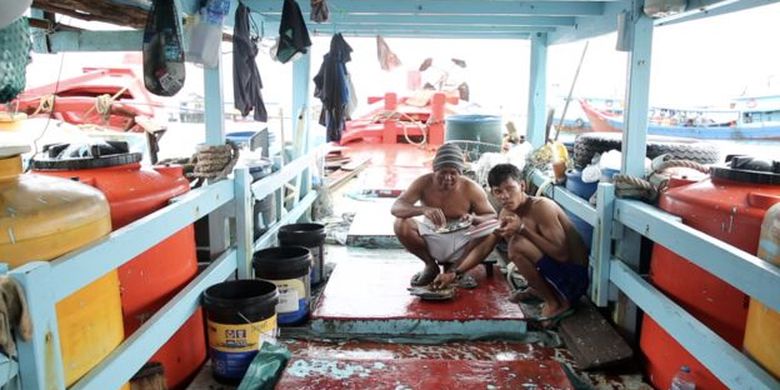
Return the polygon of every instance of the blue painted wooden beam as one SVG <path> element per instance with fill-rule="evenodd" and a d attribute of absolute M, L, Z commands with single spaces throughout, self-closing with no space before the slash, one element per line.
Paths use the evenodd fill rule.
<path fill-rule="evenodd" d="M 729 388 L 738 389 L 780 389 L 780 383 L 750 359 L 737 350 L 651 285 L 619 260 L 613 259 L 610 268 L 610 280 L 632 300 L 637 303 L 646 314 L 650 316 Z"/>
<path fill-rule="evenodd" d="M 130 379 L 148 360 L 191 316 L 199 306 L 202 293 L 205 289 L 230 277 L 236 270 L 236 250 L 232 249 L 223 254 L 158 311 L 134 333 L 86 375 L 71 387 L 70 390 L 100 390 L 116 388 Z"/>
<path fill-rule="evenodd" d="M 94 51 L 100 51 L 104 52 L 113 51 L 141 51 L 143 42 L 143 32 L 136 30 L 127 30 L 125 31 L 83 31 L 79 32 L 67 31 L 56 32 L 49 35 L 49 40 L 52 53 L 63 52 Z"/>
<path fill-rule="evenodd" d="M 174 200 L 173 204 L 113 232 L 106 238 L 94 244 L 61 257 L 52 263 L 53 270 L 60 280 L 53 286 L 56 302 L 70 295 L 75 291 L 125 263 L 203 216 L 208 214 L 224 204 L 233 200 L 234 190 L 232 182 L 225 180 L 190 192 Z"/>
<path fill-rule="evenodd" d="M 359 0 L 328 0 L 332 14 L 343 12 L 354 14 L 375 14 L 379 15 L 396 14 L 425 15 L 489 15 L 493 14 L 512 15 L 582 16 L 596 16 L 601 15 L 604 9 L 604 2 L 538 1 L 534 2 L 481 0 L 378 0 L 371 1 Z M 281 14 L 282 2 L 275 0 L 242 0 L 251 10 L 265 14 Z M 300 1 L 299 4 L 303 12 L 308 15 L 310 11 L 310 4 L 306 1 Z"/>
<path fill-rule="evenodd" d="M 614 210 L 615 193 L 613 184 L 607 183 L 599 183 L 597 191 L 597 222 L 594 228 L 591 255 L 592 284 L 591 295 L 592 300 L 598 307 L 606 307 L 610 296 L 610 268 L 612 256 L 612 241 Z"/>
<path fill-rule="evenodd" d="M 528 137 L 528 141 L 535 147 L 541 147 L 546 141 L 545 136 L 547 104 L 546 106 L 547 62 L 547 34 L 541 33 L 538 33 L 529 35 L 531 41 L 530 60 L 530 69 L 527 114 L 527 126 L 526 133 Z"/>
<path fill-rule="evenodd" d="M 757 257 L 683 224 L 673 216 L 641 202 L 618 199 L 615 204 L 615 219 L 627 227 L 638 232 L 699 266 L 733 286 L 754 297 L 773 310 L 780 312 L 780 296 L 777 292 L 780 285 L 780 268 Z"/>
<path fill-rule="evenodd" d="M 441 33 L 450 33 L 454 34 L 465 33 L 505 33 L 509 34 L 516 33 L 548 32 L 555 31 L 555 27 L 547 27 L 541 26 L 537 27 L 515 26 L 474 26 L 470 25 L 464 26 L 431 25 L 413 25 L 415 26 L 381 24 L 377 25 L 364 24 L 360 25 L 310 25 L 308 28 L 310 32 L 319 33 L 329 33 L 347 31 L 364 31 L 379 32 L 384 36 L 398 32 L 415 32 L 424 37 L 429 32 L 434 34 Z"/>
<path fill-rule="evenodd" d="M 472 16 L 460 15 L 397 15 L 391 14 L 387 15 L 345 14 L 331 14 L 328 23 L 309 23 L 309 27 L 320 26 L 329 26 L 333 24 L 377 24 L 400 25 L 453 25 L 457 26 L 470 25 L 501 26 L 574 26 L 576 18 L 563 16 L 525 16 L 503 15 L 476 15 Z M 277 22 L 281 19 L 279 15 L 256 16 L 267 22 Z"/>
<path fill-rule="evenodd" d="M 592 226 L 595 226 L 598 220 L 597 211 L 589 202 L 575 195 L 575 194 L 561 186 L 549 186 L 544 192 L 545 196 L 555 201 L 559 204 L 566 210 L 571 212 Z M 535 169 L 532 178 L 533 183 L 538 186 L 542 185 L 549 177 Z"/>
<path fill-rule="evenodd" d="M 440 31 L 417 32 L 412 30 L 406 31 L 357 30 L 345 29 L 338 31 L 347 37 L 374 37 L 377 35 L 381 35 L 386 38 L 402 38 L 425 39 L 528 39 L 529 33 L 484 32 L 462 32 Z M 313 36 L 328 36 L 332 35 L 332 31 L 315 32 L 311 32 Z"/>
<path fill-rule="evenodd" d="M 710 17 L 776 3 L 780 0 L 724 0 L 720 1 L 704 0 L 688 0 L 688 10 L 682 13 L 663 18 L 660 18 L 655 21 L 656 26 L 667 25 Z"/>

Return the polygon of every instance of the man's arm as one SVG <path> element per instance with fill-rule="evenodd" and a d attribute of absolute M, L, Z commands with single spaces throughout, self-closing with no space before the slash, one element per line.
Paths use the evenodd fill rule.
<path fill-rule="evenodd" d="M 568 260 L 569 252 L 566 242 L 566 234 L 564 229 L 558 218 L 558 206 L 551 201 L 543 200 L 538 205 L 539 209 L 534 211 L 533 215 L 538 227 L 539 232 L 533 229 L 521 228 L 518 233 L 525 236 L 545 254 L 557 260 L 562 261 Z"/>
<path fill-rule="evenodd" d="M 471 222 L 476 225 L 492 219 L 496 219 L 496 215 L 495 211 L 489 202 L 485 191 L 477 184 L 471 181 L 469 181 L 470 196 L 472 200 L 472 212 L 474 215 Z"/>
<path fill-rule="evenodd" d="M 406 191 L 403 192 L 395 201 L 391 209 L 391 214 L 398 218 L 410 218 L 423 215 L 435 224 L 435 226 L 441 226 L 446 224 L 446 217 L 441 209 L 432 207 L 420 206 L 415 205 L 418 201 L 422 199 L 427 180 L 427 176 L 423 176 L 415 180 Z"/>

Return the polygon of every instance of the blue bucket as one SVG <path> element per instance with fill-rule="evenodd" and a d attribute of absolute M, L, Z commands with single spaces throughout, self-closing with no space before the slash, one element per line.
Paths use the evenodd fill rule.
<path fill-rule="evenodd" d="M 578 170 L 570 170 L 565 173 L 567 178 L 565 188 L 584 199 L 589 200 L 596 191 L 597 189 L 598 182 L 586 183 L 582 181 L 582 172 Z"/>

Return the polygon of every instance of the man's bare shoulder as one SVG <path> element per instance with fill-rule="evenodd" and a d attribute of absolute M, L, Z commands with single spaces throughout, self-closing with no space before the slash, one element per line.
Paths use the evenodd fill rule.
<path fill-rule="evenodd" d="M 543 196 L 533 197 L 532 200 L 534 203 L 531 209 L 537 212 L 546 214 L 549 213 L 555 213 L 562 212 L 561 207 L 553 200 Z"/>

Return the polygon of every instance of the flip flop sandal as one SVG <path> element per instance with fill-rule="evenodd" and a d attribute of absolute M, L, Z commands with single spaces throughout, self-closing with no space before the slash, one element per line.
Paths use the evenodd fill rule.
<path fill-rule="evenodd" d="M 424 300 L 436 300 L 436 301 L 453 299 L 455 295 L 455 288 L 451 286 L 441 289 L 433 290 L 428 286 L 423 287 L 412 287 L 407 289 L 411 295 L 416 296 Z"/>
<path fill-rule="evenodd" d="M 530 291 L 528 287 L 524 289 L 518 289 L 513 292 L 509 297 L 509 301 L 514 303 L 539 304 L 544 301 Z"/>
<path fill-rule="evenodd" d="M 535 322 L 540 324 L 542 328 L 547 329 L 551 329 L 557 327 L 563 319 L 570 317 L 575 313 L 575 308 L 571 307 L 552 316 L 540 316 L 533 318 L 529 318 L 528 321 Z"/>
<path fill-rule="evenodd" d="M 478 284 L 474 277 L 468 274 L 463 274 L 458 278 L 456 283 L 458 287 L 466 289 L 473 289 L 479 286 L 478 285 Z"/>
<path fill-rule="evenodd" d="M 410 285 L 413 287 L 422 287 L 427 286 L 432 283 L 435 279 L 439 272 L 431 272 L 427 274 L 423 271 L 419 271 L 411 278 Z"/>

